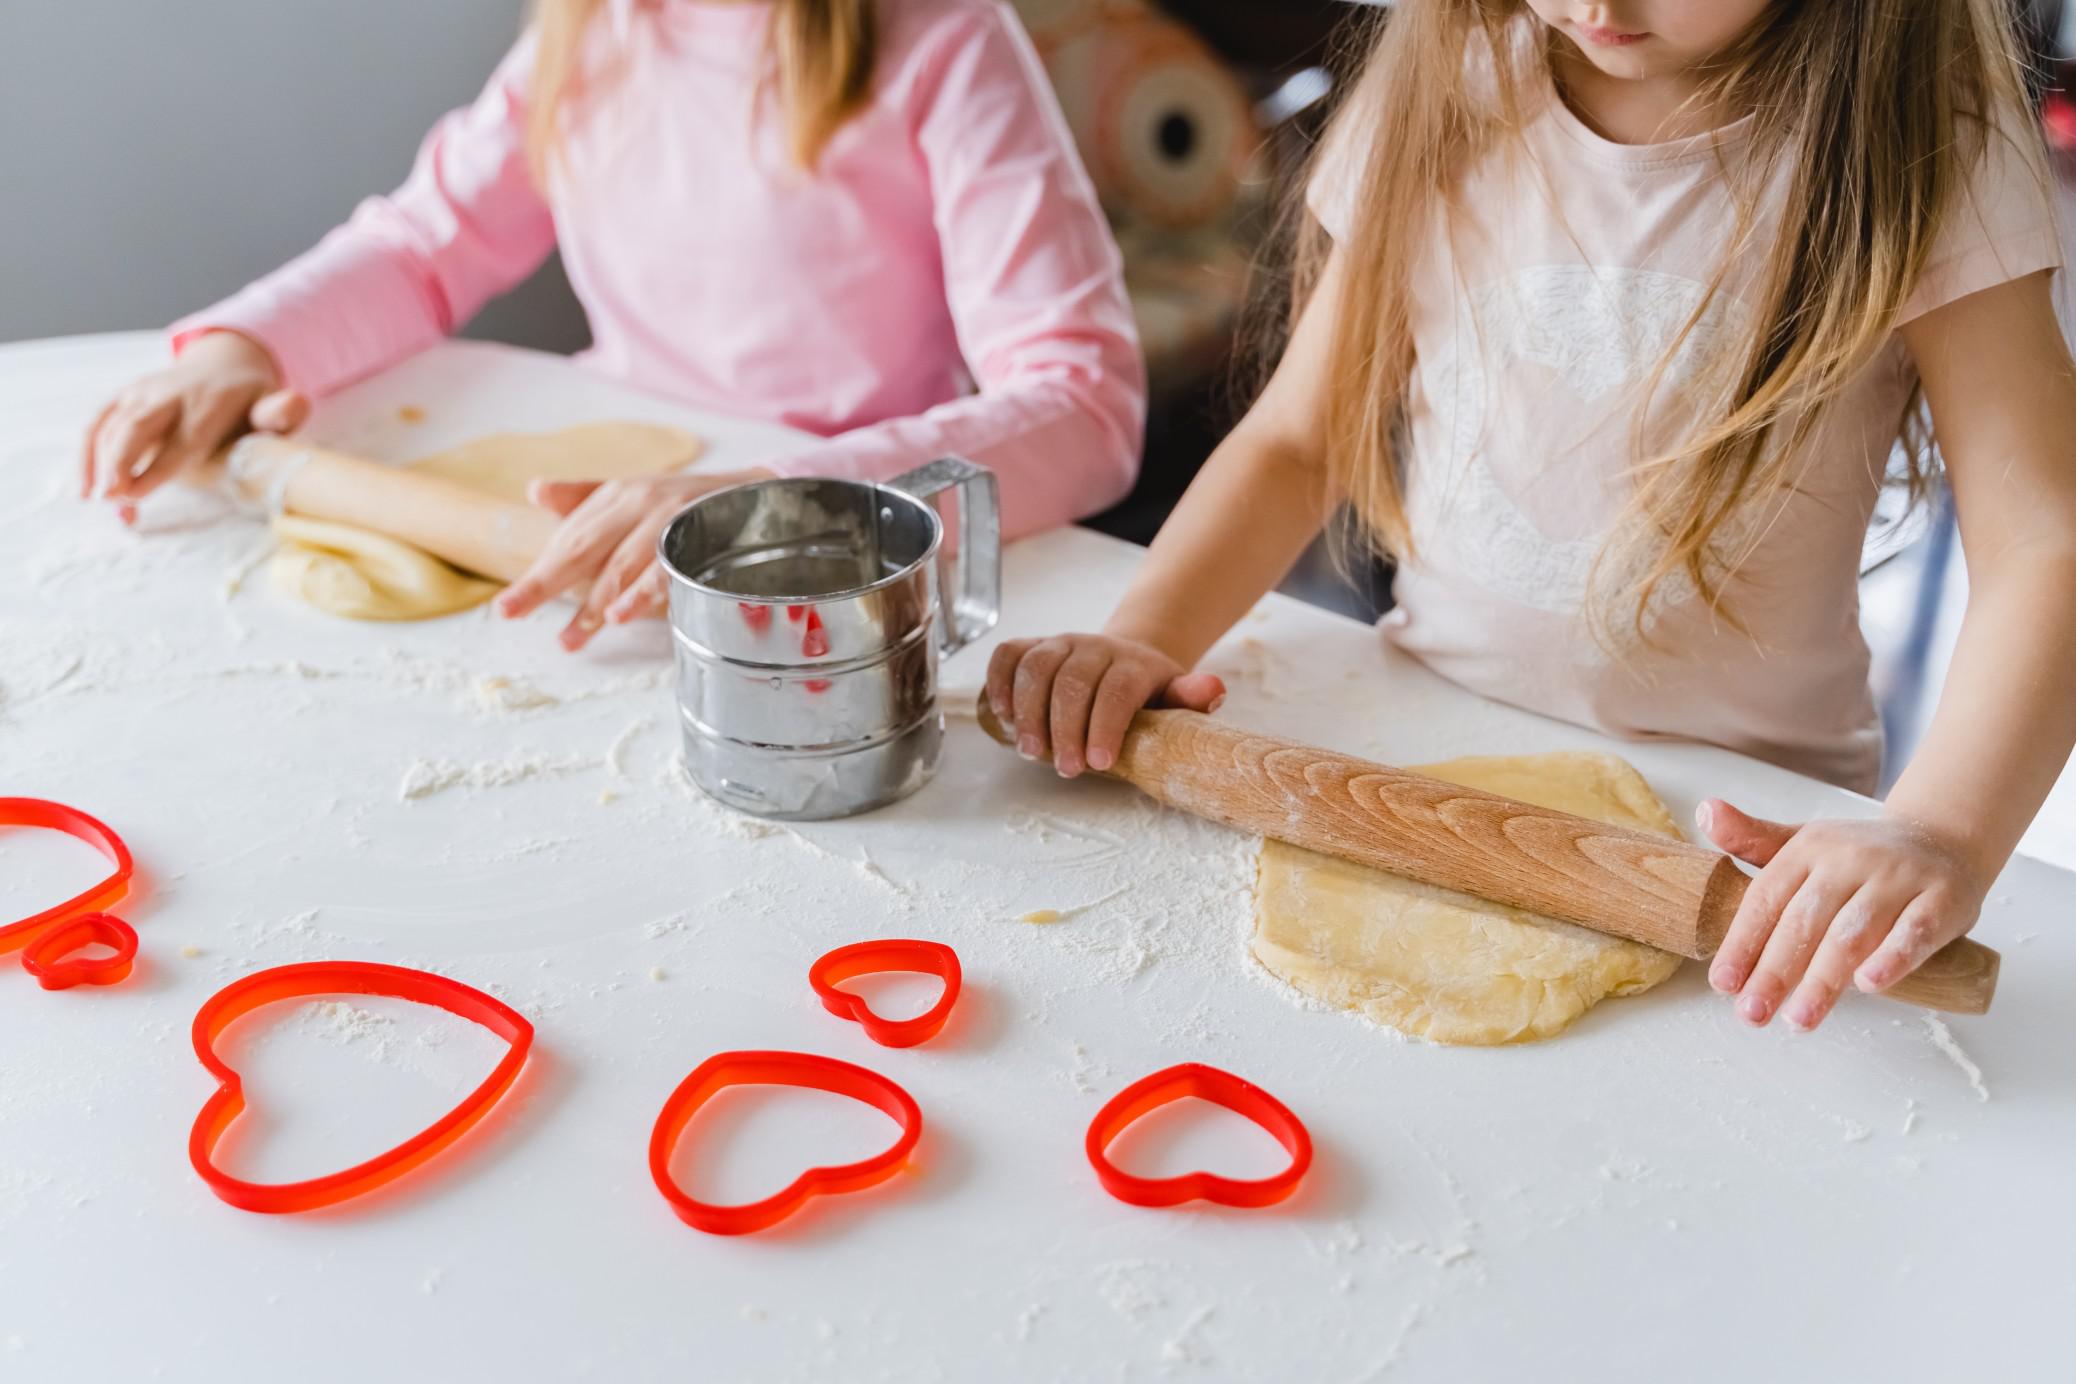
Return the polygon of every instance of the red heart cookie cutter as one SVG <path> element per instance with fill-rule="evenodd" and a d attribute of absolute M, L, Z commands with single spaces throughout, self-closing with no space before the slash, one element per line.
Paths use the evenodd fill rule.
<path fill-rule="evenodd" d="M 204 1003 L 193 1021 L 193 1043 L 198 1058 L 219 1084 L 197 1115 L 190 1137 L 189 1154 L 195 1171 L 221 1200 L 246 1210 L 269 1213 L 301 1212 L 338 1203 L 381 1187 L 435 1156 L 483 1118 L 513 1083 L 527 1060 L 535 1030 L 526 1018 L 497 999 L 457 981 L 420 970 L 372 962 L 320 961 L 275 967 L 235 980 Z M 388 1151 L 337 1173 L 294 1183 L 262 1184 L 236 1179 L 213 1165 L 214 1148 L 245 1106 L 240 1075 L 217 1057 L 214 1042 L 233 1021 L 254 1010 L 282 1000 L 343 994 L 391 997 L 431 1005 L 481 1025 L 507 1040 L 510 1049 L 484 1081 L 437 1121 Z"/>
<path fill-rule="evenodd" d="M 653 1128 L 649 1151 L 650 1171 L 659 1191 L 685 1223 L 711 1234 L 736 1235 L 763 1230 L 796 1212 L 812 1197 L 858 1191 L 881 1183 L 900 1170 L 917 1144 L 922 1128 L 921 1110 L 903 1088 L 875 1072 L 837 1059 L 791 1051 L 745 1050 L 717 1053 L 691 1072 L 666 1099 Z M 862 1101 L 891 1116 L 902 1130 L 890 1148 L 868 1159 L 839 1166 L 811 1168 L 775 1195 L 753 1203 L 720 1206 L 686 1195 L 670 1174 L 669 1161 L 685 1128 L 697 1111 L 720 1090 L 736 1085 L 784 1085 L 823 1090 Z"/>
<path fill-rule="evenodd" d="M 910 1047 L 929 1040 L 942 1030 L 960 993 L 963 973 L 954 949 L 939 942 L 909 939 L 883 939 L 850 944 L 828 952 L 813 963 L 808 972 L 809 983 L 829 1013 L 857 1022 L 875 1042 L 888 1047 Z M 943 993 L 928 1011 L 907 1020 L 886 1020 L 874 1014 L 864 997 L 836 988 L 842 982 L 865 974 L 908 972 L 935 975 L 943 981 Z"/>
<path fill-rule="evenodd" d="M 1287 1198 L 1305 1175 L 1313 1157 L 1309 1133 L 1295 1115 L 1272 1095 L 1242 1078 L 1204 1064 L 1184 1063 L 1158 1071 L 1126 1087 L 1101 1108 L 1088 1128 L 1085 1151 L 1103 1187 L 1115 1198 L 1140 1207 L 1166 1207 L 1198 1199 L 1232 1207 L 1259 1208 Z M 1291 1156 L 1290 1167 L 1265 1179 L 1238 1180 L 1198 1171 L 1166 1178 L 1143 1178 L 1124 1172 L 1108 1160 L 1107 1149 L 1124 1128 L 1157 1107 L 1192 1096 L 1218 1104 L 1256 1123 L 1278 1140 Z"/>
<path fill-rule="evenodd" d="M 105 879 L 65 901 L 0 928 L 0 954 L 21 949 L 23 966 L 46 989 L 65 989 L 77 984 L 109 985 L 130 975 L 139 940 L 129 924 L 104 912 L 128 894 L 134 872 L 134 861 L 124 841 L 100 820 L 67 805 L 35 798 L 0 797 L 0 826 L 25 826 L 60 831 L 93 846 L 109 860 L 113 870 Z M 115 954 L 99 958 L 76 958 L 66 955 L 92 943 L 110 946 Z"/>
<path fill-rule="evenodd" d="M 118 983 L 131 974 L 138 945 L 137 935 L 127 922 L 107 914 L 96 912 L 78 916 L 51 926 L 30 940 L 21 952 L 21 965 L 47 990 L 63 990 L 78 984 L 107 985 Z M 113 949 L 109 956 L 88 958 L 72 954 L 95 942 Z"/>

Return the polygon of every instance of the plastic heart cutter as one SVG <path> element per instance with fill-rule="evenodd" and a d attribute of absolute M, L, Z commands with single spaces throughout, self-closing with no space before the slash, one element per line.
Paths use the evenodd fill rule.
<path fill-rule="evenodd" d="M 875 1072 L 838 1059 L 791 1051 L 745 1050 L 719 1053 L 696 1067 L 667 1098 L 654 1125 L 649 1150 L 650 1171 L 659 1191 L 681 1219 L 698 1229 L 716 1235 L 738 1235 L 766 1229 L 802 1208 L 812 1197 L 860 1191 L 889 1179 L 903 1167 L 921 1137 L 922 1117 L 917 1104 L 903 1088 Z M 753 1203 L 720 1206 L 688 1196 L 670 1175 L 669 1162 L 686 1126 L 701 1107 L 721 1090 L 737 1085 L 784 1085 L 823 1090 L 864 1102 L 893 1118 L 902 1130 L 893 1144 L 881 1154 L 850 1164 L 809 1169 L 775 1195 Z"/>
<path fill-rule="evenodd" d="M 816 960 L 809 969 L 809 983 L 829 1013 L 857 1022 L 872 1040 L 887 1047 L 910 1047 L 931 1039 L 942 1030 L 960 994 L 962 975 L 958 957 L 950 946 L 929 940 L 885 939 L 850 944 L 831 951 Z M 841 982 L 864 975 L 892 972 L 911 972 L 938 976 L 943 982 L 943 994 L 927 1012 L 906 1020 L 887 1020 L 875 1014 L 864 997 L 836 988 Z"/>
<path fill-rule="evenodd" d="M 527 1060 L 535 1033 L 530 1021 L 504 1003 L 461 982 L 419 970 L 373 962 L 323 961 L 280 966 L 243 977 L 213 995 L 196 1013 L 192 1042 L 200 1062 L 219 1083 L 196 1117 L 188 1146 L 194 1170 L 220 1199 L 242 1209 L 266 1213 L 303 1212 L 345 1201 L 387 1184 L 437 1155 L 483 1118 L 513 1084 Z M 441 1118 L 394 1148 L 343 1171 L 299 1182 L 264 1184 L 237 1179 L 213 1164 L 214 1147 L 245 1107 L 241 1077 L 215 1054 L 215 1042 L 233 1021 L 257 1009 L 282 1000 L 342 994 L 392 997 L 430 1005 L 481 1025 L 508 1041 L 509 1050 L 484 1081 Z"/>
<path fill-rule="evenodd" d="M 1260 1208 L 1288 1197 L 1309 1170 L 1313 1151 L 1309 1134 L 1302 1122 L 1274 1096 L 1242 1078 L 1204 1064 L 1186 1063 L 1160 1070 L 1127 1086 L 1102 1107 L 1087 1130 L 1086 1153 L 1104 1189 L 1117 1199 L 1138 1206 L 1165 1207 L 1199 1199 L 1231 1207 Z M 1143 1178 L 1124 1172 L 1108 1160 L 1107 1148 L 1127 1126 L 1154 1109 L 1189 1096 L 1213 1102 L 1250 1120 L 1275 1137 L 1292 1157 L 1289 1167 L 1267 1178 L 1239 1180 L 1199 1171 L 1166 1178 Z"/>
<path fill-rule="evenodd" d="M 0 826 L 23 826 L 60 831 L 92 846 L 108 859 L 112 871 L 106 878 L 69 899 L 0 928 L 0 954 L 20 949 L 22 965 L 47 990 L 65 989 L 77 984 L 110 985 L 130 975 L 139 942 L 130 924 L 104 911 L 128 895 L 134 871 L 134 861 L 124 841 L 102 822 L 79 810 L 56 802 L 34 798 L 0 797 Z M 83 959 L 72 954 L 92 942 L 111 947 L 112 956 Z"/>

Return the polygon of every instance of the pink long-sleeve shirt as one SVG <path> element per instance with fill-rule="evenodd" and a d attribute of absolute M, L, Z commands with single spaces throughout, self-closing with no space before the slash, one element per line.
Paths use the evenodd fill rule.
<path fill-rule="evenodd" d="M 826 440 L 769 464 L 782 473 L 884 479 L 938 455 L 959 454 L 999 476 L 1005 530 L 1012 536 L 1075 520 L 1121 498 L 1137 473 L 1145 404 L 1144 372 L 1117 250 L 1042 71 L 1015 17 L 1000 0 L 880 0 L 881 46 L 871 103 L 833 137 L 813 174 L 797 167 L 767 80 L 769 4 L 666 0 L 622 7 L 594 34 L 586 62 L 599 70 L 568 114 L 565 150 L 544 196 L 530 173 L 524 141 L 534 43 L 522 38 L 472 105 L 444 117 L 426 139 L 410 177 L 393 195 L 369 199 L 312 250 L 221 303 L 174 324 L 175 346 L 208 329 L 236 329 L 265 345 L 291 387 L 320 396 L 437 342 L 559 249 L 595 342 L 578 360 L 603 375 L 717 411 L 792 425 Z"/>

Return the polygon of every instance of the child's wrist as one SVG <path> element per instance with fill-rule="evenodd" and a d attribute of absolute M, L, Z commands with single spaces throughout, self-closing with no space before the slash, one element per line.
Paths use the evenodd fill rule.
<path fill-rule="evenodd" d="M 1168 632 L 1167 622 L 1154 618 L 1139 617 L 1121 608 L 1103 627 L 1102 634 L 1108 638 L 1134 643 L 1150 648 L 1171 658 L 1186 671 L 1193 666 L 1195 659 L 1187 655 L 1187 651 L 1177 649 L 1169 639 L 1164 637 Z"/>
<path fill-rule="evenodd" d="M 1986 886 L 2003 868 L 2016 844 L 2003 840 L 1995 830 L 1985 830 L 1985 824 L 1950 810 L 1919 803 L 1905 793 L 1892 792 L 1882 811 L 1885 819 L 1919 838 L 1958 864 L 1969 876 Z"/>

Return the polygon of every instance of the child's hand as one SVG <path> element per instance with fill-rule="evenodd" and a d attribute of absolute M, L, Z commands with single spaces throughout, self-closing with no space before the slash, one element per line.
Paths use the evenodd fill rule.
<path fill-rule="evenodd" d="M 1115 763 L 1126 730 L 1135 712 L 1151 704 L 1214 712 L 1225 696 L 1224 684 L 1214 674 L 1192 673 L 1162 651 L 1136 641 L 1103 635 L 1073 634 L 1043 640 L 1008 640 L 993 652 L 987 680 L 989 702 L 1001 724 L 1015 727 L 1018 752 L 1027 759 L 1051 758 L 1061 777 L 1076 777 L 1085 766 L 1103 772 Z"/>
<path fill-rule="evenodd" d="M 672 519 L 686 506 L 707 493 L 735 484 L 773 478 L 768 470 L 729 473 L 673 474 L 612 481 L 533 481 L 528 499 L 565 517 L 533 564 L 495 600 L 499 613 L 509 619 L 525 615 L 555 597 L 588 581 L 589 590 L 558 639 L 568 651 L 580 650 L 605 623 L 622 624 L 666 607 L 668 580 L 655 554 L 659 538 Z"/>
<path fill-rule="evenodd" d="M 183 470 L 207 458 L 233 437 L 248 430 L 289 433 L 306 419 L 310 406 L 301 394 L 280 388 L 276 369 L 267 351 L 248 337 L 229 331 L 211 331 L 188 343 L 172 365 L 132 382 L 101 410 L 87 430 L 81 452 L 80 496 L 113 499 L 124 524 L 134 521 L 137 502 Z"/>
<path fill-rule="evenodd" d="M 1812 1029 L 1824 1018 L 1848 982 L 1875 993 L 1909 973 L 1940 947 L 1967 932 L 1978 918 L 1990 875 L 1969 861 L 1963 851 L 1913 823 L 1887 817 L 1864 821 L 1820 820 L 1797 827 L 1751 818 L 1721 800 L 1708 800 L 1697 811 L 1697 822 L 1717 847 L 1760 868 L 1710 968 L 1710 983 L 1720 992 L 1738 994 L 1737 1011 L 1749 1023 L 1762 1026 L 1778 1011 L 1795 1029 Z"/>

